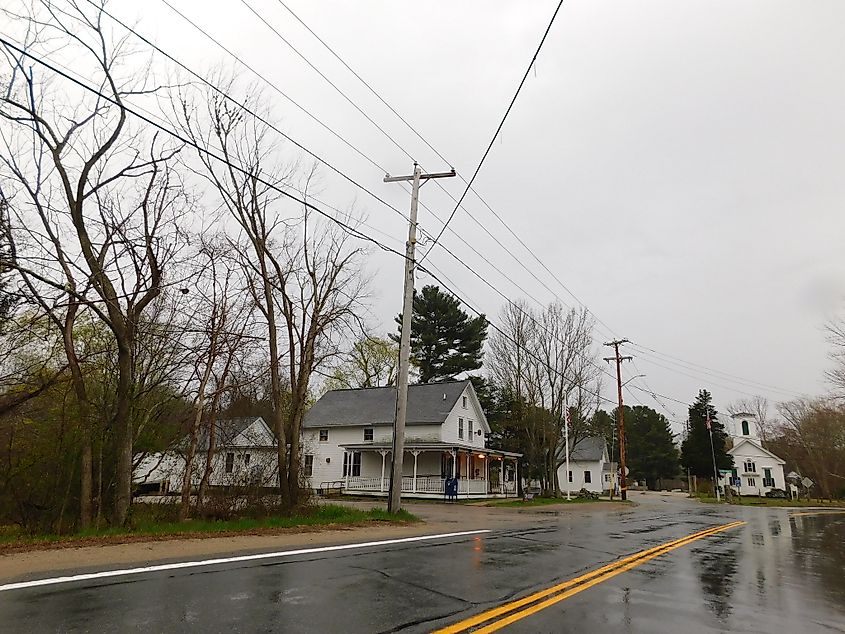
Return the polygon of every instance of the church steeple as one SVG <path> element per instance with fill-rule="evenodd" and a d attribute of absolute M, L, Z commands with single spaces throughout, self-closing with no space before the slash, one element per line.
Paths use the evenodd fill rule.
<path fill-rule="evenodd" d="M 752 414 L 745 412 L 740 412 L 731 415 L 731 420 L 728 427 L 728 431 L 735 445 L 742 439 L 748 439 L 760 443 L 760 437 L 759 426 L 756 420 Z"/>

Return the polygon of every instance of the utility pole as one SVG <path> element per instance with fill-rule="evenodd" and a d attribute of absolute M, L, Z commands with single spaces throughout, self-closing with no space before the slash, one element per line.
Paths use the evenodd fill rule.
<path fill-rule="evenodd" d="M 387 183 L 407 181 L 412 181 L 411 201 L 409 221 L 409 234 L 406 246 L 404 289 L 397 386 L 397 393 L 393 435 L 391 466 L 391 476 L 389 489 L 388 512 L 397 513 L 401 506 L 401 486 L 403 473 L 404 437 L 406 419 L 410 348 L 411 322 L 413 307 L 416 234 L 417 228 L 417 213 L 419 193 L 421 182 L 436 178 L 454 177 L 456 173 L 453 168 L 450 172 L 423 174 L 418 164 L 414 163 L 413 175 L 395 176 L 386 175 L 383 181 Z"/>
<path fill-rule="evenodd" d="M 612 341 L 604 344 L 615 349 L 615 357 L 604 358 L 605 361 L 615 361 L 616 368 L 618 395 L 617 420 L 619 440 L 620 470 L 620 494 L 623 501 L 627 500 L 627 488 L 626 457 L 624 423 L 623 399 L 622 392 L 621 365 L 622 361 L 630 361 L 634 358 L 631 356 L 620 356 L 619 349 L 619 345 L 630 342 L 626 339 Z"/>

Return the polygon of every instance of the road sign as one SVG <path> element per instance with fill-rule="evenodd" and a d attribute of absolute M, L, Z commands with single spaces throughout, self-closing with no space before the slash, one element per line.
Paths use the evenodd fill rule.
<path fill-rule="evenodd" d="M 810 479 L 808 477 L 804 477 L 801 481 L 802 484 L 805 488 L 809 488 L 813 486 L 814 482 Z"/>

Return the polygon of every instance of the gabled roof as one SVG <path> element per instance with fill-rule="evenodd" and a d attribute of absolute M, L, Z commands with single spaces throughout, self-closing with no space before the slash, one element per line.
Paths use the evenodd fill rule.
<path fill-rule="evenodd" d="M 588 462 L 599 461 L 603 458 L 606 448 L 606 444 L 603 438 L 597 437 L 586 437 L 579 440 L 570 452 L 570 460 L 575 461 L 581 461 Z"/>
<path fill-rule="evenodd" d="M 396 387 L 391 387 L 332 390 L 323 395 L 306 414 L 303 423 L 303 428 L 309 428 L 354 425 L 387 425 L 393 423 L 396 404 Z M 407 424 L 442 424 L 454 407 L 458 399 L 471 382 L 466 380 L 437 383 L 410 385 L 408 392 Z"/>
<path fill-rule="evenodd" d="M 730 449 L 726 452 L 732 456 L 736 450 L 744 444 L 749 444 L 757 450 L 779 462 L 781 464 L 785 464 L 785 461 L 773 453 L 769 451 L 753 440 L 746 438 L 742 438 Z"/>
<path fill-rule="evenodd" d="M 222 419 L 215 421 L 215 447 L 220 448 L 234 445 L 236 440 L 255 423 L 259 421 L 263 432 L 269 432 L 271 440 L 274 436 L 262 417 L 243 417 L 239 418 Z M 254 439 L 244 438 L 237 444 L 240 446 L 267 446 L 266 439 L 266 433 L 256 433 Z M 209 441 L 208 435 L 203 430 L 197 438 L 197 451 L 203 451 L 208 449 Z M 186 444 L 188 439 L 183 440 Z"/>

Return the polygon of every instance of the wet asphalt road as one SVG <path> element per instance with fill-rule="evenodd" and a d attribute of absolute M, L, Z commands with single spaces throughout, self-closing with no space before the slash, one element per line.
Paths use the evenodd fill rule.
<path fill-rule="evenodd" d="M 674 497 L 640 496 L 641 505 L 614 513 L 526 515 L 526 527 L 496 530 L 488 534 L 352 550 L 149 573 L 0 592 L 0 632 L 428 632 L 582 574 L 624 556 L 710 527 L 740 519 L 748 524 L 691 543 L 628 570 L 504 628 L 504 632 L 769 632 L 845 632 L 845 513 L 811 515 L 804 509 L 764 509 L 706 506 Z"/>

